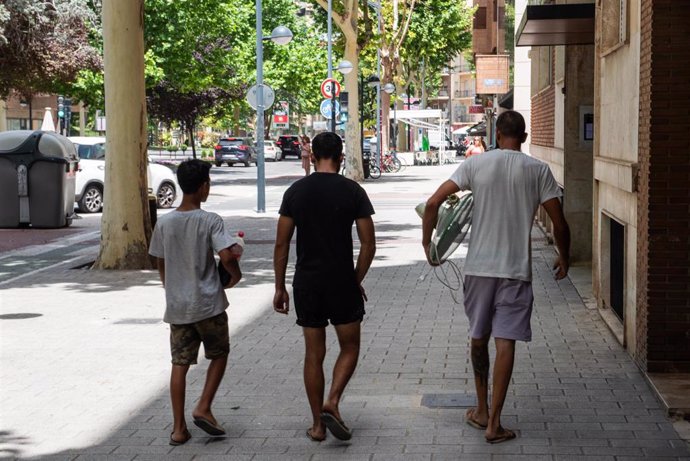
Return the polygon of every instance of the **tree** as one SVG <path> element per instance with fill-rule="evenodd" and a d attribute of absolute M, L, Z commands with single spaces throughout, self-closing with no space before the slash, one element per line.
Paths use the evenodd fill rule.
<path fill-rule="evenodd" d="M 359 114 L 358 90 L 359 62 L 359 54 L 366 44 L 365 40 L 360 43 L 358 19 L 360 13 L 358 0 L 335 0 L 333 4 L 332 18 L 335 24 L 341 31 L 344 44 L 344 59 L 352 63 L 353 67 L 352 71 L 345 76 L 345 89 L 348 93 L 348 109 L 351 114 Z M 363 180 L 363 171 L 360 133 L 358 127 L 358 117 L 350 116 L 346 126 L 346 147 L 347 151 L 345 157 L 347 175 L 357 181 Z M 326 0 L 315 0 L 326 12 L 328 7 Z M 363 1 L 365 15 L 367 15 L 367 3 Z M 367 39 L 365 34 L 362 38 Z"/>
<path fill-rule="evenodd" d="M 212 88 L 191 92 L 182 92 L 164 81 L 147 91 L 147 106 L 149 110 L 149 114 L 168 124 L 175 122 L 180 122 L 182 128 L 189 136 L 191 143 L 193 157 L 196 158 L 195 138 L 194 133 L 198 120 L 206 116 L 218 106 L 240 98 L 244 92 L 244 87 L 237 87 L 233 92 L 219 88 Z"/>
<path fill-rule="evenodd" d="M 103 0 L 103 27 L 105 74 L 105 98 L 108 121 L 108 132 L 106 150 L 112 154 L 106 155 L 105 178 L 105 188 L 107 195 L 104 205 L 101 229 L 101 243 L 99 255 L 93 267 L 97 269 L 143 269 L 151 267 L 148 251 L 148 246 L 151 230 L 151 223 L 148 210 L 146 132 L 147 124 L 144 82 L 144 53 L 142 12 L 145 0 Z"/>
<path fill-rule="evenodd" d="M 12 90 L 29 99 L 39 92 L 51 93 L 65 82 L 73 81 L 81 69 L 101 69 L 102 63 L 98 51 L 89 44 L 89 34 L 92 26 L 96 21 L 95 15 L 84 0 L 6 0 L 0 11 L 0 53 L 0 98 L 6 98 Z"/>
<path fill-rule="evenodd" d="M 418 4 L 413 14 L 408 35 L 402 48 L 402 57 L 398 70 L 398 74 L 401 78 L 397 90 L 398 94 L 406 93 L 411 94 L 413 86 L 418 96 L 427 95 L 427 89 L 437 82 L 440 70 L 445 67 L 459 54 L 471 47 L 472 33 L 472 20 L 475 8 L 454 0 L 427 0 Z M 398 129 L 398 142 L 402 144 L 405 140 L 405 130 Z"/>

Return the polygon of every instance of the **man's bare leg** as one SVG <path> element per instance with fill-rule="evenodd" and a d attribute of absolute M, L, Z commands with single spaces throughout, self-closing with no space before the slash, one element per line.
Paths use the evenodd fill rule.
<path fill-rule="evenodd" d="M 223 378 L 226 367 L 228 357 L 227 356 L 212 359 L 208 367 L 206 379 L 200 399 L 191 415 L 196 418 L 201 417 L 207 419 L 215 425 L 219 425 L 211 410 L 211 406 L 216 393 Z"/>
<path fill-rule="evenodd" d="M 311 436 L 315 439 L 320 439 L 325 438 L 325 426 L 321 423 L 320 416 L 322 409 L 324 396 L 325 380 L 323 370 L 323 364 L 326 352 L 326 335 L 325 328 L 315 328 L 303 327 L 303 333 L 305 341 L 305 350 L 304 377 L 305 387 L 313 418 L 313 422 L 310 432 Z"/>
<path fill-rule="evenodd" d="M 488 380 L 490 364 L 488 345 L 490 334 L 484 337 L 471 339 L 471 358 L 474 374 L 477 399 L 478 404 L 476 408 L 468 410 L 466 414 L 466 418 L 472 420 L 480 426 L 485 427 L 488 423 L 489 416 L 488 405 Z"/>
<path fill-rule="evenodd" d="M 172 365 L 170 384 L 170 392 L 173 415 L 173 430 L 171 435 L 171 439 L 181 442 L 186 440 L 189 437 L 184 413 L 185 407 L 186 379 L 186 375 L 189 369 L 189 365 Z"/>
<path fill-rule="evenodd" d="M 333 414 L 337 418 L 342 420 L 339 410 L 339 403 L 346 386 L 354 373 L 358 360 L 360 345 L 360 321 L 338 325 L 334 326 L 337 334 L 340 347 L 340 352 L 334 366 L 331 386 L 328 398 L 323 405 L 323 411 Z"/>
<path fill-rule="evenodd" d="M 494 365 L 492 399 L 492 406 L 489 414 L 488 425 L 485 435 L 488 441 L 500 437 L 514 438 L 513 432 L 501 426 L 500 418 L 512 375 L 514 363 L 515 341 L 501 338 L 495 338 L 496 350 L 496 356 Z"/>

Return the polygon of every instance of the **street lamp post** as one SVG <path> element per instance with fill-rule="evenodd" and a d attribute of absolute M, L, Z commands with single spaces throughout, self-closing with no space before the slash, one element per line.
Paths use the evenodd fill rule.
<path fill-rule="evenodd" d="M 265 170 L 264 147 L 264 108 L 263 75 L 263 41 L 264 39 L 262 31 L 262 0 L 256 0 L 256 44 L 257 86 L 257 121 L 256 125 L 257 139 L 257 213 L 265 213 Z M 271 36 L 264 38 L 270 40 L 279 45 L 284 45 L 290 42 L 293 36 L 292 32 L 285 26 L 278 26 L 272 32 Z"/>
<path fill-rule="evenodd" d="M 397 97 L 396 88 L 393 83 L 386 83 L 383 88 L 385 92 L 389 94 L 393 94 L 393 104 L 394 112 L 393 129 L 394 148 L 397 153 L 397 111 L 396 101 Z"/>
<path fill-rule="evenodd" d="M 361 150 L 363 154 L 364 138 L 364 124 L 363 126 L 364 118 L 364 84 L 370 87 L 376 87 L 380 82 L 378 75 L 373 75 L 369 77 L 365 80 L 363 75 L 360 75 L 360 135 Z"/>
<path fill-rule="evenodd" d="M 332 89 L 331 90 L 331 131 L 336 133 L 336 98 L 335 85 L 331 85 Z M 342 60 L 338 65 L 336 69 L 337 70 L 344 75 L 348 74 L 352 71 L 353 67 L 352 63 L 346 60 Z"/>

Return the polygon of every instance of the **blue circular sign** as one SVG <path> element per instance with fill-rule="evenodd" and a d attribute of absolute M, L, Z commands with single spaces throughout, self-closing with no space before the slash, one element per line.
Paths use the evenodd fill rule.
<path fill-rule="evenodd" d="M 333 118 L 332 112 L 333 102 L 331 99 L 326 99 L 321 102 L 320 107 L 320 112 L 323 117 L 329 120 Z M 335 102 L 335 114 L 337 117 L 340 113 L 340 105 L 338 99 Z"/>

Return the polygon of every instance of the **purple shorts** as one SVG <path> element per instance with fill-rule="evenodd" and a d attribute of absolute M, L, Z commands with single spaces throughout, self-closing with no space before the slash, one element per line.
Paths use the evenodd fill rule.
<path fill-rule="evenodd" d="M 479 339 L 490 335 L 496 338 L 524 341 L 531 341 L 532 335 L 530 321 L 534 301 L 531 282 L 514 279 L 474 276 L 467 275 L 465 279 L 464 299 L 465 309 L 470 325 L 470 334 L 471 338 Z"/>

